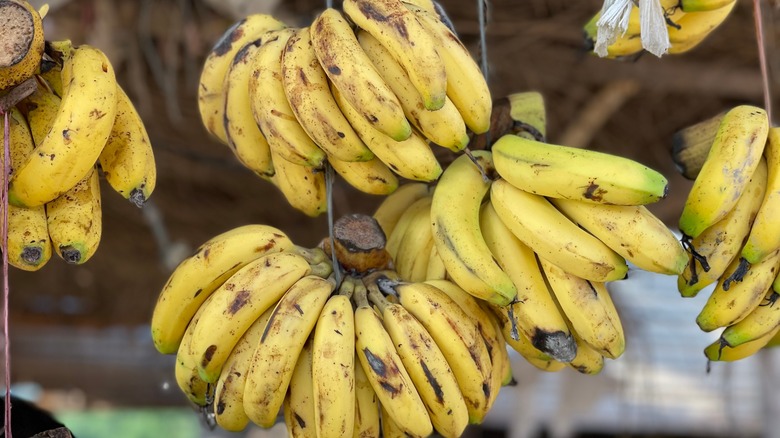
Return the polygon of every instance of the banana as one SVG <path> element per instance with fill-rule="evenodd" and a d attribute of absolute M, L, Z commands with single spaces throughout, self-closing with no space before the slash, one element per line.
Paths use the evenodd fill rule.
<path fill-rule="evenodd" d="M 424 27 L 434 37 L 436 49 L 439 54 L 444 65 L 447 82 L 447 96 L 456 107 L 467 127 L 476 134 L 481 134 L 489 131 L 492 106 L 492 100 L 490 91 L 482 71 L 477 63 L 455 33 L 441 20 L 435 10 L 417 6 L 407 5 Z"/>
<path fill-rule="evenodd" d="M 393 56 L 408 74 L 409 78 L 421 97 L 425 108 L 434 111 L 441 109 L 445 104 L 447 93 L 447 80 L 446 69 L 437 49 L 437 41 L 411 12 L 398 0 L 345 0 L 342 5 L 345 14 L 359 27 L 375 37 Z"/>
<path fill-rule="evenodd" d="M 391 169 L 376 157 L 366 161 L 342 161 L 334 157 L 330 157 L 328 161 L 335 171 L 353 187 L 364 193 L 375 195 L 387 195 L 393 192 L 397 188 L 399 183 L 398 179 Z"/>
<path fill-rule="evenodd" d="M 690 190 L 679 220 L 680 231 L 687 237 L 694 238 L 707 228 L 721 219 L 733 208 L 758 165 L 767 139 L 769 125 L 766 113 L 763 109 L 748 105 L 740 105 L 729 110 L 723 117 L 708 156 Z"/>
<path fill-rule="evenodd" d="M 44 82 L 39 81 L 39 85 L 42 85 L 53 92 L 58 97 L 63 97 L 63 90 L 61 76 L 62 66 L 55 61 L 51 61 L 44 59 L 41 64 L 41 71 L 39 76 Z M 59 41 L 48 42 L 53 50 L 57 50 L 58 44 L 61 48 L 63 42 Z M 64 43 L 66 47 L 70 46 L 70 41 L 65 41 Z"/>
<path fill-rule="evenodd" d="M 113 69 L 106 55 L 97 48 L 82 45 L 65 54 L 62 75 L 64 94 L 57 114 L 48 133 L 22 166 L 16 170 L 9 183 L 9 202 L 18 206 L 38 206 L 53 200 L 70 189 L 85 177 L 93 168 L 110 135 L 117 111 L 117 84 Z"/>
<path fill-rule="evenodd" d="M 585 279 L 600 282 L 618 280 L 625 277 L 628 269 L 625 259 L 595 237 L 579 227 L 558 210 L 544 197 L 519 189 L 502 178 L 492 183 L 491 190 L 491 203 L 499 217 L 515 236 L 540 256 L 562 268 L 572 274 Z"/>
<path fill-rule="evenodd" d="M 775 305 L 780 295 L 775 289 L 778 282 L 777 277 L 774 282 L 773 287 L 768 290 L 761 303 L 740 321 L 735 324 L 729 326 L 721 333 L 720 338 L 721 342 L 726 345 L 733 348 L 761 337 L 770 332 L 780 325 L 780 305 Z"/>
<path fill-rule="evenodd" d="M 52 246 L 49 234 L 45 206 L 30 207 L 18 207 L 9 204 L 7 214 L 7 249 L 8 263 L 16 268 L 28 271 L 36 271 L 44 266 L 52 256 Z M 9 138 L 10 158 L 8 162 L 12 175 L 14 170 L 22 165 L 35 146 L 31 127 L 23 114 L 17 108 L 12 108 L 9 112 Z M 39 125 L 34 107 L 37 95 L 46 93 L 42 90 L 38 89 L 23 102 L 30 104 L 30 110 L 25 113 Z M 0 144 L 4 144 L 5 136 L 4 130 L 0 130 Z M 0 157 L 4 156 L 3 150 Z M 48 93 L 49 96 L 57 97 Z"/>
<path fill-rule="evenodd" d="M 391 235 L 401 216 L 405 213 L 412 203 L 421 198 L 430 196 L 432 194 L 433 186 L 423 183 L 415 182 L 409 182 L 400 185 L 394 192 L 383 199 L 372 215 L 379 224 L 387 238 Z"/>
<path fill-rule="evenodd" d="M 429 257 L 425 257 L 434 248 L 430 216 L 430 203 L 425 203 L 429 206 L 425 208 L 416 209 L 411 216 L 408 226 L 400 239 L 397 250 L 393 256 L 395 270 L 404 280 L 412 282 L 423 281 L 426 279 Z"/>
<path fill-rule="evenodd" d="M 625 337 L 621 320 L 608 291 L 604 283 L 594 282 L 579 278 L 567 272 L 550 262 L 540 257 L 539 261 L 544 273 L 545 277 L 554 293 L 557 301 L 571 324 L 572 329 L 584 342 L 604 356 L 614 359 L 620 356 L 625 350 Z"/>
<path fill-rule="evenodd" d="M 100 183 L 98 170 L 94 167 L 84 178 L 73 187 L 53 200 L 46 204 L 47 227 L 51 241 L 56 253 L 69 264 L 83 264 L 93 256 L 99 245 L 102 235 L 102 217 Z"/>
<path fill-rule="evenodd" d="M 282 56 L 282 80 L 286 96 L 295 116 L 305 131 L 328 156 L 344 162 L 369 161 L 375 156 L 366 146 L 341 112 L 331 92 L 327 75 L 317 59 L 311 40 L 309 27 L 299 28 L 288 41 Z"/>
<path fill-rule="evenodd" d="M 736 6 L 736 0 L 720 0 L 721 6 L 710 10 L 699 10 L 695 13 L 691 10 L 684 10 L 685 15 L 676 20 L 677 27 L 668 27 L 669 41 L 674 45 L 679 44 L 683 44 L 690 40 L 700 42 L 725 20 Z"/>
<path fill-rule="evenodd" d="M 339 108 L 357 133 L 374 155 L 401 177 L 415 181 L 431 182 L 436 180 L 442 174 L 442 168 L 431 148 L 423 137 L 414 130 L 406 140 L 396 141 L 373 127 L 343 96 L 333 85 L 331 89 Z"/>
<path fill-rule="evenodd" d="M 253 66 L 249 79 L 249 89 L 251 109 L 256 121 L 267 141 L 272 152 L 298 165 L 322 168 L 327 155 L 308 135 L 296 118 L 286 96 L 282 80 L 282 70 L 281 59 L 287 42 L 297 31 L 292 28 L 286 28 L 281 30 L 273 31 L 273 35 L 269 35 L 257 49 L 251 61 Z"/>
<path fill-rule="evenodd" d="M 232 25 L 218 40 L 205 59 L 199 80 L 198 93 L 198 107 L 201 119 L 207 131 L 224 144 L 228 144 L 223 121 L 225 115 L 226 77 L 231 64 L 238 51 L 247 44 L 259 38 L 266 32 L 283 29 L 286 25 L 270 15 L 264 14 L 250 14 Z"/>
<path fill-rule="evenodd" d="M 211 404 L 214 388 L 210 383 L 206 382 L 200 377 L 197 366 L 197 362 L 198 358 L 192 354 L 190 347 L 193 337 L 195 327 L 200 318 L 206 303 L 210 302 L 210 298 L 204 302 L 204 306 L 200 307 L 192 318 L 191 322 L 187 326 L 176 354 L 174 372 L 175 379 L 179 388 L 191 402 L 198 406 L 204 407 Z"/>
<path fill-rule="evenodd" d="M 273 148 L 271 154 L 275 172 L 271 180 L 292 207 L 311 217 L 318 216 L 327 210 L 327 191 L 324 171 L 308 166 L 300 165 L 289 161 L 277 154 Z"/>
<path fill-rule="evenodd" d="M 387 236 L 387 241 L 385 247 L 393 261 L 399 254 L 399 248 L 406 234 L 414 219 L 418 216 L 418 212 L 423 211 L 430 211 L 432 200 L 432 196 L 425 196 L 411 203 L 400 217 L 392 233 Z"/>
<path fill-rule="evenodd" d="M 404 432 L 414 436 L 429 436 L 433 430 L 429 414 L 420 396 L 395 347 L 393 340 L 383 326 L 383 322 L 367 300 L 365 288 L 356 288 L 354 297 L 355 303 L 356 350 L 359 364 L 375 393 L 380 405 L 384 408 Z"/>
<path fill-rule="evenodd" d="M 394 421 L 391 414 L 387 410 L 384 405 L 380 405 L 381 413 L 381 429 L 383 438 L 423 438 L 419 435 L 411 434 L 403 430 L 403 428 Z"/>
<path fill-rule="evenodd" d="M 152 145 L 143 122 L 130 99 L 120 85 L 117 85 L 117 108 L 116 116 L 112 130 L 104 147 L 99 156 L 99 163 L 105 177 L 109 184 L 115 191 L 140 208 L 151 195 L 156 185 L 156 165 Z"/>
<path fill-rule="evenodd" d="M 769 344 L 773 339 L 780 331 L 780 325 L 770 332 L 759 338 L 732 348 L 726 345 L 722 344 L 720 340 L 715 341 L 704 349 L 705 356 L 711 361 L 737 361 L 751 356 Z"/>
<path fill-rule="evenodd" d="M 462 150 L 469 143 L 469 138 L 464 120 L 455 106 L 449 98 L 445 96 L 443 105 L 438 109 L 434 111 L 426 109 L 422 98 L 414 86 L 408 72 L 378 40 L 365 30 L 358 30 L 357 35 L 358 41 L 376 69 L 398 98 L 408 120 L 429 140 L 435 144 L 449 149 L 455 152 Z"/>
<path fill-rule="evenodd" d="M 546 109 L 543 97 L 541 93 L 534 91 L 525 92 L 511 93 L 506 96 L 509 104 L 510 117 L 514 124 L 514 130 L 518 136 L 526 138 L 535 138 L 539 140 L 545 139 L 547 134 L 546 129 Z"/>
<path fill-rule="evenodd" d="M 736 2 L 735 0 L 679 0 L 679 8 L 687 13 L 694 12 L 702 12 L 719 10 Z"/>
<path fill-rule="evenodd" d="M 686 268 L 678 278 L 678 289 L 683 297 L 692 297 L 705 287 L 719 280 L 731 263 L 739 254 L 765 196 L 767 168 L 765 160 L 761 160 L 750 181 L 732 210 L 722 219 L 711 226 L 690 242 L 688 252 L 689 261 Z"/>
<path fill-rule="evenodd" d="M 173 271 L 163 287 L 155 305 L 151 321 L 151 333 L 154 344 L 159 353 L 168 354 L 176 352 L 186 327 L 197 310 L 212 292 L 219 287 L 237 271 L 248 263 L 267 254 L 291 250 L 294 245 L 287 235 L 277 228 L 271 226 L 252 224 L 238 227 L 215 236 L 200 246 L 194 254 L 181 262 Z"/>
<path fill-rule="evenodd" d="M 353 438 L 379 438 L 381 429 L 378 399 L 365 372 L 357 359 L 355 359 L 355 414 Z"/>
<path fill-rule="evenodd" d="M 243 407 L 243 401 L 245 389 L 246 375 L 249 366 L 249 362 L 271 316 L 273 308 L 271 307 L 255 320 L 238 341 L 225 361 L 216 384 L 214 394 L 214 409 L 215 419 L 218 425 L 225 430 L 238 432 L 245 429 L 249 421 Z M 194 371 L 199 377 L 196 357 Z M 197 327 L 197 321 L 193 320 L 193 324 Z M 207 308 L 205 302 L 201 309 Z M 213 293 L 208 300 L 214 299 Z"/>
<path fill-rule="evenodd" d="M 468 425 L 468 410 L 456 378 L 446 358 L 428 330 L 400 304 L 388 302 L 374 285 L 369 285 L 369 297 L 380 309 L 383 326 L 394 343 L 400 358 L 426 408 L 433 426 L 438 433 L 444 437 L 459 437 Z"/>
<path fill-rule="evenodd" d="M 582 374 L 594 375 L 600 373 L 604 365 L 604 357 L 597 351 L 581 339 L 575 331 L 572 332 L 577 342 L 577 354 L 573 360 L 567 364 L 568 366 Z"/>
<path fill-rule="evenodd" d="M 431 209 L 431 218 L 435 245 L 448 273 L 457 284 L 472 295 L 499 305 L 505 305 L 512 301 L 517 294 L 517 289 L 508 276 L 495 261 L 482 235 L 479 222 L 479 213 L 481 204 L 491 185 L 484 175 L 490 175 L 493 170 L 493 162 L 491 153 L 486 151 L 472 151 L 476 164 L 465 154 L 455 159 L 442 174 L 433 195 Z"/>
<path fill-rule="evenodd" d="M 553 145 L 509 134 L 501 137 L 492 147 L 496 170 L 501 177 L 516 187 L 525 191 L 546 197 L 570 199 L 603 204 L 630 205 L 640 205 L 652 203 L 664 198 L 668 190 L 668 181 L 662 174 L 635 161 L 622 157 L 592 150 Z"/>
<path fill-rule="evenodd" d="M 651 272 L 670 275 L 678 275 L 684 270 L 688 260 L 688 255 L 677 238 L 663 222 L 644 206 L 603 205 L 574 200 L 549 198 L 551 203 L 573 221 L 596 237 L 621 256 L 641 269 Z"/>
<path fill-rule="evenodd" d="M 41 16 L 27 0 L 5 0 L 0 2 L 0 9 L 4 18 L 3 26 L 4 32 L 4 52 L 0 62 L 0 91 L 4 91 L 13 87 L 32 77 L 39 69 L 44 50 L 44 30 Z M 16 54 L 16 58 L 11 57 Z M 23 52 L 19 53 L 20 48 Z"/>
<path fill-rule="evenodd" d="M 428 259 L 427 266 L 425 274 L 425 279 L 432 280 L 439 280 L 447 278 L 446 268 L 441 258 L 435 245 L 433 245 Z"/>
<path fill-rule="evenodd" d="M 355 323 L 353 310 L 349 295 L 340 293 L 329 298 L 320 314 L 314 330 L 312 350 L 312 366 L 311 371 L 313 383 L 314 429 L 317 437 L 347 437 L 354 431 L 356 414 L 355 383 Z"/>
<path fill-rule="evenodd" d="M 704 163 L 715 138 L 719 126 L 725 113 L 719 113 L 719 114 L 684 128 L 674 133 L 672 137 L 672 147 L 671 151 L 672 159 L 679 173 L 683 175 L 686 179 L 695 180 Z"/>
<path fill-rule="evenodd" d="M 510 310 L 509 306 L 502 307 L 488 304 L 489 308 L 495 316 L 499 327 L 507 344 L 533 366 L 543 371 L 556 372 L 566 367 L 566 362 L 557 361 L 547 354 L 534 347 L 531 341 L 522 332 L 518 332 L 519 319 L 516 313 Z M 573 353 L 576 358 L 576 343 L 573 349 Z"/>
<path fill-rule="evenodd" d="M 240 163 L 262 178 L 273 176 L 274 170 L 268 142 L 259 127 L 252 112 L 251 99 L 249 88 L 250 77 L 254 69 L 254 60 L 258 49 L 264 42 L 263 37 L 270 38 L 274 36 L 274 32 L 267 32 L 257 39 L 244 45 L 235 55 L 230 64 L 225 77 L 222 115 L 222 124 L 226 143 L 230 148 Z"/>
<path fill-rule="evenodd" d="M 696 318 L 696 322 L 702 330 L 708 332 L 721 327 L 726 327 L 737 323 L 743 319 L 760 304 L 778 273 L 778 267 L 780 267 L 780 252 L 775 252 L 757 264 L 753 265 L 740 283 L 728 283 L 728 277 L 739 267 L 739 259 L 734 259 L 726 271 L 723 278 L 712 293 Z"/>
<path fill-rule="evenodd" d="M 572 360 L 576 353 L 576 346 L 566 322 L 553 297 L 553 293 L 545 283 L 534 253 L 528 246 L 518 240 L 500 219 L 491 203 L 487 203 L 482 208 L 480 215 L 480 225 L 484 239 L 495 259 L 512 280 L 518 292 L 515 301 L 507 306 L 514 315 L 518 328 L 534 347 L 560 361 L 565 362 Z"/>
<path fill-rule="evenodd" d="M 335 287 L 335 281 L 310 274 L 294 283 L 276 305 L 250 363 L 246 379 L 246 387 L 244 397 L 244 409 L 251 421 L 266 429 L 274 424 L 286 394 L 300 351 L 311 333 L 328 298 Z"/>
<path fill-rule="evenodd" d="M 202 315 L 193 335 L 193 341 L 190 347 L 194 354 L 198 355 L 198 366 L 202 379 L 211 383 L 216 382 L 225 361 L 240 338 L 258 317 L 280 300 L 287 290 L 300 279 L 312 272 L 312 268 L 304 257 L 291 252 L 280 252 L 266 255 L 251 262 L 239 270 L 222 285 L 213 292 L 211 302 Z"/>
<path fill-rule="evenodd" d="M 499 346 L 499 348 L 491 351 L 491 361 L 494 372 L 501 376 L 501 386 L 507 386 L 512 385 L 516 382 L 513 375 L 512 364 L 507 345 L 506 339 L 504 335 L 498 319 L 485 303 L 479 303 L 493 326 L 493 330 L 496 334 L 496 338 Z M 498 397 L 498 390 L 495 396 Z"/>
<path fill-rule="evenodd" d="M 372 65 L 370 60 L 361 47 L 354 32 L 345 18 L 338 10 L 329 7 L 315 18 L 310 27 L 311 40 L 318 60 L 334 86 L 342 94 L 344 99 L 376 129 L 398 142 L 408 139 L 412 132 L 411 127 L 405 116 L 399 100 Z"/>
<path fill-rule="evenodd" d="M 283 414 L 289 437 L 314 438 L 319 436 L 315 427 L 317 416 L 315 408 L 314 378 L 313 371 L 312 340 L 311 336 L 303 346 L 294 367 L 290 381 L 287 395 L 283 403 Z"/>
<path fill-rule="evenodd" d="M 468 409 L 468 416 L 470 424 L 478 424 L 482 422 L 490 407 L 490 401 L 493 396 L 491 382 L 492 363 L 487 347 L 478 329 L 465 312 L 453 299 L 437 288 L 427 283 L 395 283 L 378 279 L 378 284 L 384 289 L 389 289 L 399 297 L 400 304 L 410 312 L 428 331 L 446 358 L 457 380 Z"/>

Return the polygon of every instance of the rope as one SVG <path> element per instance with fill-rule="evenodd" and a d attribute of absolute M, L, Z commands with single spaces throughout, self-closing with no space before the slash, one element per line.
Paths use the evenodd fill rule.
<path fill-rule="evenodd" d="M 765 38 L 762 21 L 763 21 L 763 17 L 761 9 L 761 0 L 753 0 L 753 4 L 755 27 L 761 73 L 764 98 L 764 104 L 770 125 L 772 125 L 772 103 L 768 69 L 766 55 L 765 42 Z"/>

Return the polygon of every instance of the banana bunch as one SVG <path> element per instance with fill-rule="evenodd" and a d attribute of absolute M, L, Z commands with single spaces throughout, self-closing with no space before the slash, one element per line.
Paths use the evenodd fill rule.
<path fill-rule="evenodd" d="M 674 137 L 673 154 L 681 172 L 694 181 L 678 223 L 690 258 L 684 271 L 678 276 L 678 289 L 683 297 L 692 297 L 708 286 L 715 285 L 695 322 L 706 332 L 723 329 L 719 339 L 704 350 L 709 360 L 736 360 L 751 355 L 766 345 L 780 327 L 780 306 L 774 305 L 780 295 L 780 234 L 776 218 L 780 208 L 780 128 L 770 127 L 766 112 L 756 106 L 742 105 L 679 131 Z"/>
<path fill-rule="evenodd" d="M 433 144 L 456 152 L 466 148 L 471 135 L 488 131 L 492 107 L 490 93 L 479 67 L 431 1 L 405 2 L 398 0 L 346 0 L 342 10 L 328 9 L 318 14 L 309 26 L 291 27 L 268 15 L 258 14 L 245 17 L 225 32 L 204 61 L 198 93 L 200 116 L 208 132 L 232 150 L 243 165 L 278 188 L 293 207 L 313 217 L 326 211 L 324 169 L 327 164 L 349 184 L 364 193 L 383 195 L 391 193 L 399 186 L 399 177 L 415 181 L 434 182 L 443 170 L 432 148 Z"/>
<path fill-rule="evenodd" d="M 697 46 L 715 29 L 723 23 L 737 4 L 737 0 L 652 0 L 660 2 L 664 12 L 670 45 L 667 54 L 680 54 L 688 52 Z M 616 41 L 607 48 L 607 58 L 628 58 L 640 55 L 644 51 L 641 40 L 641 26 L 642 20 L 638 7 L 632 7 L 626 32 L 618 37 Z M 597 34 L 597 23 L 601 17 L 601 12 L 597 12 L 584 26 L 585 45 L 590 51 L 594 47 Z"/>
<path fill-rule="evenodd" d="M 128 97 L 117 83 L 110 62 L 99 49 L 85 45 L 74 47 L 68 40 L 47 43 L 49 53 L 57 62 L 47 64 L 47 74 L 36 76 L 38 86 L 30 95 L 17 103 L 10 113 L 9 134 L 11 172 L 8 190 L 8 258 L 11 265 L 23 270 L 34 271 L 44 266 L 51 256 L 52 250 L 68 263 L 81 264 L 91 258 L 97 249 L 102 235 L 101 197 L 99 179 L 101 172 L 115 191 L 139 207 L 151 194 L 155 186 L 156 170 L 152 148 L 143 123 Z"/>

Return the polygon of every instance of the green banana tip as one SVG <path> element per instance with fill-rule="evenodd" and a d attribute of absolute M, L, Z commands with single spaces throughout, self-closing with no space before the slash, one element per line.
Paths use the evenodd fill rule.
<path fill-rule="evenodd" d="M 84 256 L 84 252 L 73 245 L 66 245 L 64 246 L 60 246 L 60 253 L 62 257 L 67 263 L 72 264 L 80 264 L 87 260 Z"/>

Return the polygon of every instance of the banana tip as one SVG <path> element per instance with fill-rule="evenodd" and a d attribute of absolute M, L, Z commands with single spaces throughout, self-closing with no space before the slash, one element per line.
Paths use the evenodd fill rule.
<path fill-rule="evenodd" d="M 140 208 L 142 208 L 147 199 L 142 190 L 138 189 L 133 189 L 129 195 L 128 200 L 135 205 Z"/>
<path fill-rule="evenodd" d="M 68 245 L 69 246 L 60 246 L 60 253 L 62 257 L 67 263 L 72 264 L 80 264 L 82 261 L 82 252 L 72 246 Z"/>
<path fill-rule="evenodd" d="M 41 247 L 35 246 L 28 246 L 23 249 L 21 253 L 21 259 L 26 263 L 35 266 L 39 264 L 42 259 L 43 255 L 43 251 Z"/>

